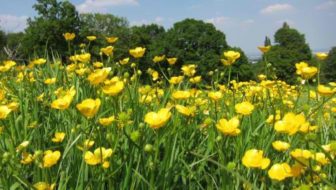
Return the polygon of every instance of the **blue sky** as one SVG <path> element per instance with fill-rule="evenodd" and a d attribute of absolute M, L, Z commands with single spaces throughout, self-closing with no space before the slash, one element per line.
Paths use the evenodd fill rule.
<path fill-rule="evenodd" d="M 155 23 L 162 25 L 168 29 L 176 22 L 188 18 L 194 18 L 203 20 L 214 24 L 217 28 L 225 33 L 228 41 L 229 45 L 241 47 L 247 53 L 254 53 L 258 52 L 256 46 L 261 45 L 266 35 L 270 36 L 273 40 L 273 34 L 282 24 L 285 20 L 291 26 L 305 34 L 307 41 L 313 50 L 327 50 L 336 45 L 336 25 L 334 24 L 336 19 L 336 0 L 281 0 L 279 1 L 271 0 L 172 0 L 68 0 L 76 6 L 79 12 L 90 12 L 111 13 L 118 16 L 126 17 L 129 21 L 131 25 L 137 25 Z M 0 0 L 1 5 L 0 10 L 0 27 L 6 31 L 23 31 L 26 25 L 26 19 L 37 15 L 32 7 L 36 0 Z"/>

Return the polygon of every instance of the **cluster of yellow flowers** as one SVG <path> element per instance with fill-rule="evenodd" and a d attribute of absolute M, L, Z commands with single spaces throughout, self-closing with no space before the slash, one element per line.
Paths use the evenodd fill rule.
<path fill-rule="evenodd" d="M 135 171 L 130 160 L 136 160 L 136 167 L 140 167 L 148 159 L 149 171 L 157 171 L 161 168 L 152 169 L 168 152 L 187 147 L 186 145 L 179 145 L 179 141 L 184 138 L 190 141 L 190 148 L 201 152 L 204 142 L 210 142 L 204 153 L 218 156 L 219 162 L 231 161 L 239 164 L 237 171 L 250 180 L 254 178 L 244 173 L 247 168 L 266 170 L 270 179 L 278 181 L 300 177 L 311 185 L 335 176 L 331 171 L 336 154 L 334 130 L 336 107 L 336 83 L 320 84 L 314 86 L 302 84 L 290 85 L 280 80 L 270 80 L 265 72 L 258 76 L 259 82 L 254 81 L 242 82 L 229 79 L 225 85 L 219 80 L 210 84 L 202 83 L 202 76 L 198 75 L 197 64 L 181 63 L 180 59 L 162 54 L 153 57 L 152 61 L 160 70 L 154 67 L 146 70 L 151 79 L 148 85 L 141 83 L 140 77 L 142 73 L 138 68 L 138 62 L 146 53 L 146 47 L 135 47 L 117 61 L 113 60 L 116 47 L 112 46 L 119 38 L 112 36 L 105 38 L 107 45 L 99 50 L 101 59 L 97 58 L 82 48 L 80 53 L 72 53 L 67 63 L 43 58 L 34 58 L 27 65 L 21 65 L 12 60 L 3 61 L 0 67 L 1 80 L 0 85 L 0 141 L 1 163 L 8 163 L 17 161 L 26 167 L 15 167 L 29 174 L 27 166 L 46 175 L 54 175 L 54 169 L 58 166 L 57 177 L 45 177 L 33 182 L 32 186 L 37 189 L 53 189 L 57 187 L 59 171 L 68 164 L 72 167 L 75 163 L 73 175 L 80 170 L 94 175 L 101 174 L 99 180 L 107 180 L 103 176 L 107 173 L 112 175 L 125 165 L 128 173 Z M 300 62 L 295 65 L 297 74 L 304 80 L 311 80 L 319 74 L 318 69 L 305 62 Z M 231 65 L 237 63 L 241 55 L 238 51 L 223 51 L 223 58 L 217 62 L 224 64 L 223 68 L 232 69 Z M 163 62 L 167 62 L 169 67 L 178 67 L 175 73 L 162 71 L 159 65 Z M 74 43 L 76 37 L 75 33 L 64 33 L 64 38 L 69 44 Z M 266 53 L 271 50 L 271 46 L 259 46 L 260 51 Z M 89 43 L 98 39 L 96 36 L 87 36 L 85 41 Z M 327 54 L 316 54 L 319 60 L 326 60 Z M 134 144 L 136 155 L 128 155 Z M 173 155 L 169 158 L 178 157 L 183 160 L 185 155 Z M 176 138 L 172 145 L 165 145 L 172 142 L 167 138 Z M 161 146 L 168 146 L 173 149 L 166 150 Z M 169 167 L 176 161 L 169 160 Z M 192 147 L 199 142 L 200 148 Z M 312 146 L 312 141 L 320 146 Z M 149 153 L 156 151 L 155 157 Z M 189 167 L 186 159 L 183 164 Z M 161 142 L 164 137 L 168 142 Z M 191 138 L 202 139 L 198 141 Z"/>

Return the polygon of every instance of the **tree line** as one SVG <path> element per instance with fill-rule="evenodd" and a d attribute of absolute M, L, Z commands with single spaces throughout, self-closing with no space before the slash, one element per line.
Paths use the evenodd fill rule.
<path fill-rule="evenodd" d="M 126 18 L 120 17 L 110 14 L 89 13 L 79 14 L 76 10 L 75 6 L 68 1 L 48 0 L 38 0 L 33 7 L 37 13 L 36 17 L 27 19 L 28 26 L 25 31 L 17 33 L 6 33 L 0 30 L 0 59 L 15 59 L 23 62 L 38 57 L 57 57 L 66 62 L 69 55 L 67 43 L 64 39 L 62 33 L 71 32 L 77 34 L 73 44 L 77 44 L 75 51 L 80 51 L 79 44 L 83 43 L 89 45 L 86 37 L 92 35 L 97 36 L 97 40 L 90 42 L 90 51 L 93 57 L 99 58 L 99 49 L 107 45 L 104 37 L 115 36 L 119 38 L 115 45 L 113 60 L 117 61 L 128 55 L 128 50 L 138 46 L 146 47 L 146 54 L 140 61 L 140 69 L 145 71 L 149 68 L 155 68 L 159 66 L 152 63 L 153 56 L 164 55 L 168 57 L 177 57 L 178 61 L 174 67 L 170 68 L 170 72 L 178 73 L 183 64 L 197 64 L 198 73 L 206 79 L 208 75 L 218 72 L 225 75 L 221 66 L 220 60 L 224 51 L 231 50 L 239 51 L 241 55 L 240 59 L 233 65 L 232 72 L 233 79 L 244 81 L 256 79 L 256 74 L 262 72 L 262 60 L 255 64 L 250 63 L 244 52 L 240 48 L 231 46 L 227 43 L 225 34 L 221 31 L 217 30 L 214 25 L 200 20 L 188 19 L 177 22 L 170 29 L 166 29 L 156 24 L 151 24 L 139 26 L 131 26 Z M 269 61 L 268 65 L 277 78 L 290 83 L 296 82 L 297 78 L 295 74 L 295 62 L 306 61 L 313 65 L 317 62 L 304 36 L 297 30 L 285 23 L 274 33 L 274 44 L 271 44 L 270 38 L 266 37 L 264 45 L 271 45 L 271 50 L 262 55 Z M 336 81 L 336 46 L 330 50 L 328 57 L 321 66 L 322 79 L 326 81 Z M 168 64 L 162 65 L 163 69 L 168 69 Z"/>

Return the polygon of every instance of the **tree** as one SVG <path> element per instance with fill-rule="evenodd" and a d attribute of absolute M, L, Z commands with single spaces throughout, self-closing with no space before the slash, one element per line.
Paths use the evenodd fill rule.
<path fill-rule="evenodd" d="M 336 80 L 336 47 L 334 47 L 329 51 L 328 56 L 323 65 L 322 69 L 324 77 L 327 80 L 325 81 L 331 82 L 331 81 L 335 82 Z"/>
<path fill-rule="evenodd" d="M 179 59 L 173 69 L 175 74 L 180 73 L 180 69 L 183 64 L 196 64 L 198 67 L 198 74 L 205 76 L 210 71 L 218 68 L 223 68 L 220 62 L 220 60 L 224 50 L 230 49 L 229 45 L 227 44 L 225 34 L 222 32 L 217 30 L 213 24 L 193 19 L 185 19 L 185 20 L 175 23 L 173 27 L 167 31 L 163 38 L 158 38 L 153 49 L 153 55 L 157 55 L 164 54 L 168 57 L 176 57 Z M 241 64 L 248 64 L 247 58 L 243 52 L 240 57 L 235 66 L 237 70 L 233 69 L 236 75 L 240 79 L 247 79 L 248 77 L 244 76 L 239 70 Z"/>
<path fill-rule="evenodd" d="M 0 30 L 0 58 L 1 60 L 4 56 L 4 54 L 3 49 L 6 44 L 6 35 L 4 31 Z"/>
<path fill-rule="evenodd" d="M 264 46 L 271 46 L 271 41 L 269 37 L 267 36 L 265 37 Z"/>
<path fill-rule="evenodd" d="M 295 80 L 295 63 L 302 61 L 307 61 L 311 59 L 312 55 L 309 46 L 305 41 L 304 35 L 299 33 L 296 29 L 290 28 L 288 24 L 284 23 L 283 27 L 281 28 L 275 33 L 274 37 L 276 45 L 272 46 L 271 50 L 266 54 L 269 61 L 275 69 L 276 75 L 279 79 L 285 80 L 286 82 L 293 83 Z"/>
<path fill-rule="evenodd" d="M 25 29 L 26 34 L 23 39 L 23 48 L 25 55 L 30 56 L 32 51 L 39 55 L 46 52 L 57 52 L 63 55 L 66 52 L 67 48 L 66 42 L 61 34 L 68 32 L 78 33 L 80 24 L 80 21 L 75 6 L 68 1 L 48 0 L 37 0 L 37 3 L 32 7 L 37 11 L 38 15 L 37 17 L 28 19 L 28 26 L 26 30 Z"/>

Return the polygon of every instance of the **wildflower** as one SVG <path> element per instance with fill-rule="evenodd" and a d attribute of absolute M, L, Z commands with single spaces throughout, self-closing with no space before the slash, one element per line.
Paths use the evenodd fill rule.
<path fill-rule="evenodd" d="M 239 120 L 237 117 L 233 117 L 232 119 L 228 120 L 224 119 L 220 119 L 218 123 L 216 125 L 217 129 L 221 132 L 226 135 L 233 136 L 237 136 L 242 131 L 238 128 L 239 126 L 240 121 Z"/>
<path fill-rule="evenodd" d="M 27 165 L 33 162 L 34 160 L 33 155 L 26 152 L 23 152 L 22 155 L 22 160 L 21 158 L 20 163 L 25 164 L 23 165 Z"/>
<path fill-rule="evenodd" d="M 151 128 L 156 129 L 160 128 L 167 123 L 171 116 L 171 113 L 169 109 L 167 108 L 163 108 L 156 112 L 150 112 L 145 115 L 145 121 Z"/>
<path fill-rule="evenodd" d="M 194 84 L 199 83 L 201 81 L 202 77 L 200 76 L 196 76 L 191 78 L 190 77 L 189 82 L 190 82 Z"/>
<path fill-rule="evenodd" d="M 21 144 L 16 147 L 16 152 L 20 152 L 21 151 L 27 147 L 28 147 L 28 146 L 30 143 L 30 141 L 23 141 Z"/>
<path fill-rule="evenodd" d="M 167 58 L 167 60 L 169 64 L 169 65 L 173 65 L 177 62 L 177 58 L 173 57 L 174 58 Z"/>
<path fill-rule="evenodd" d="M 221 59 L 221 61 L 225 66 L 229 66 L 233 64 L 235 61 L 236 63 L 236 60 L 240 58 L 240 53 L 236 51 L 227 51 L 223 53 L 225 58 L 227 59 Z"/>
<path fill-rule="evenodd" d="M 5 72 L 9 71 L 12 67 L 16 65 L 16 62 L 15 62 L 11 60 L 6 60 L 8 61 L 4 61 L 3 64 L 5 64 L 0 66 L 0 70 L 1 72 Z"/>
<path fill-rule="evenodd" d="M 44 152 L 43 161 L 43 167 L 46 168 L 52 167 L 53 165 L 57 164 L 58 160 L 59 160 L 61 155 L 60 151 L 56 151 L 48 150 Z"/>
<path fill-rule="evenodd" d="M 86 63 L 90 61 L 91 59 L 91 54 L 89 53 L 82 53 L 84 54 L 77 55 L 76 59 L 78 60 L 76 61 L 79 61 L 83 63 Z"/>
<path fill-rule="evenodd" d="M 296 63 L 296 66 L 295 64 L 297 71 L 296 69 L 296 74 L 300 75 L 303 79 L 309 79 L 316 75 L 317 71 L 318 71 L 316 67 L 312 67 L 308 66 L 309 65 L 305 62 L 299 62 L 301 63 Z"/>
<path fill-rule="evenodd" d="M 291 113 L 287 113 L 283 118 L 283 119 L 276 122 L 274 128 L 277 132 L 284 133 L 288 133 L 286 134 L 292 135 L 296 134 L 299 130 L 303 130 L 306 126 L 307 125 L 309 125 L 308 121 L 307 123 L 305 117 L 303 114 L 299 114 L 297 115 L 293 113 L 289 112 Z"/>
<path fill-rule="evenodd" d="M 320 60 L 322 61 L 326 59 L 328 56 L 328 54 L 327 53 L 319 52 L 317 54 L 316 52 L 316 57 Z"/>
<path fill-rule="evenodd" d="M 327 97 L 332 95 L 336 92 L 335 89 L 331 89 L 331 87 L 328 87 L 324 85 L 318 85 L 317 89 L 318 93 L 322 96 L 327 96 Z"/>
<path fill-rule="evenodd" d="M 291 169 L 291 167 L 286 163 L 279 163 L 275 164 L 269 169 L 268 174 L 270 178 L 276 180 L 281 181 L 287 178 L 292 176 Z"/>
<path fill-rule="evenodd" d="M 109 166 L 109 162 L 107 161 L 106 160 L 111 157 L 113 152 L 111 148 L 107 149 L 103 147 L 99 147 L 94 150 L 94 152 L 88 151 L 85 152 L 84 159 L 87 164 L 92 165 L 102 164 L 103 167 L 106 168 Z"/>
<path fill-rule="evenodd" d="M 68 33 L 63 34 L 63 38 L 64 37 L 66 41 L 70 41 L 74 40 L 75 36 L 76 37 L 75 33 L 71 33 L 67 32 Z"/>
<path fill-rule="evenodd" d="M 95 36 L 89 36 L 85 37 L 90 41 L 93 41 L 97 39 L 97 37 Z"/>
<path fill-rule="evenodd" d="M 54 138 L 52 138 L 52 142 L 59 143 L 60 143 L 64 140 L 65 136 L 65 133 L 63 132 L 57 132 L 54 134 Z"/>
<path fill-rule="evenodd" d="M 266 75 L 260 74 L 259 76 L 258 74 L 258 79 L 261 81 L 265 80 L 267 78 Z"/>
<path fill-rule="evenodd" d="M 105 38 L 107 42 L 111 44 L 116 42 L 118 39 L 118 37 L 111 36 L 113 37 L 107 37 Z"/>
<path fill-rule="evenodd" d="M 192 94 L 188 91 L 182 91 L 181 90 L 173 92 L 172 97 L 177 100 L 186 99 L 188 99 L 191 95 Z"/>
<path fill-rule="evenodd" d="M 320 152 L 317 152 L 319 153 L 315 153 L 313 156 L 312 154 L 312 158 L 322 165 L 325 165 L 329 163 L 329 160 L 324 153 Z"/>
<path fill-rule="evenodd" d="M 88 76 L 88 79 L 92 85 L 97 85 L 104 81 L 108 76 L 111 70 L 111 68 L 110 67 L 106 67 L 108 68 L 98 69 L 96 70 Z"/>
<path fill-rule="evenodd" d="M 104 93 L 111 96 L 115 96 L 119 94 L 124 88 L 124 82 L 122 81 L 116 81 L 112 83 L 108 85 L 107 85 L 102 88 L 103 92 Z"/>
<path fill-rule="evenodd" d="M 274 141 L 272 144 L 273 148 L 277 150 L 278 151 L 285 151 L 289 149 L 290 148 L 290 144 L 286 142 L 280 141 Z"/>
<path fill-rule="evenodd" d="M 246 101 L 235 105 L 235 109 L 237 113 L 244 115 L 250 115 L 254 109 L 254 105 L 253 105 L 249 102 Z"/>
<path fill-rule="evenodd" d="M 9 106 L 5 105 L 0 105 L 0 121 L 2 119 L 6 119 L 8 115 L 12 110 L 7 107 Z"/>
<path fill-rule="evenodd" d="M 77 148 L 83 151 L 84 150 L 86 150 L 90 148 L 94 145 L 95 142 L 92 140 L 85 140 L 81 146 L 77 146 Z"/>
<path fill-rule="evenodd" d="M 299 161 L 302 166 L 302 164 L 304 165 L 308 165 L 308 159 L 312 157 L 313 155 L 309 150 L 301 149 L 296 149 L 292 151 L 291 150 L 290 154 L 292 157 Z"/>
<path fill-rule="evenodd" d="M 269 46 L 258 46 L 258 49 L 263 53 L 267 53 L 271 48 L 271 46 L 267 45 Z"/>
<path fill-rule="evenodd" d="M 55 77 L 53 78 L 49 78 L 44 81 L 44 83 L 48 85 L 53 84 L 56 82 L 56 78 Z"/>
<path fill-rule="evenodd" d="M 265 169 L 269 166 L 270 162 L 270 159 L 263 157 L 263 152 L 264 151 L 255 149 L 251 149 L 247 151 L 246 151 L 242 159 L 242 161 L 243 165 L 249 168 L 258 168 Z"/>
<path fill-rule="evenodd" d="M 54 184 L 49 184 L 45 182 L 38 182 L 34 184 L 33 187 L 37 190 L 54 190 L 56 186 L 56 184 L 52 183 Z"/>
<path fill-rule="evenodd" d="M 176 105 L 175 107 L 178 112 L 186 116 L 193 116 L 195 115 L 196 107 L 188 107 L 180 105 Z"/>
<path fill-rule="evenodd" d="M 90 99 L 86 99 L 80 103 L 76 105 L 76 107 L 85 117 L 90 118 L 94 117 L 95 115 L 98 111 L 100 107 L 101 103 L 100 99 L 94 99 L 96 100 Z"/>
<path fill-rule="evenodd" d="M 95 62 L 94 61 L 93 65 L 95 68 L 99 68 L 103 67 L 103 63 L 101 62 L 97 62 L 99 61 Z"/>
<path fill-rule="evenodd" d="M 211 91 L 213 92 L 209 92 L 208 95 L 208 96 L 211 100 L 216 101 L 220 100 L 223 96 L 224 95 L 220 92 L 222 91 Z"/>
<path fill-rule="evenodd" d="M 104 48 L 101 48 L 101 50 L 99 50 L 107 56 L 112 56 L 113 54 L 114 47 L 112 46 L 108 46 Z"/>
<path fill-rule="evenodd" d="M 111 125 L 114 120 L 115 122 L 115 117 L 113 116 L 112 116 L 105 118 L 101 118 L 99 119 L 99 123 L 104 126 L 106 126 Z"/>
<path fill-rule="evenodd" d="M 55 100 L 52 102 L 51 107 L 51 108 L 60 110 L 64 110 L 68 108 L 70 105 L 76 93 L 76 89 L 75 91 L 74 87 L 72 87 L 67 91 L 66 91 L 65 95 L 61 97 L 59 97 Z"/>
<path fill-rule="evenodd" d="M 161 55 L 163 56 L 156 56 L 153 58 L 153 62 L 156 63 L 161 62 L 165 59 L 165 55 Z"/>
<path fill-rule="evenodd" d="M 184 77 L 182 76 L 174 76 L 170 78 L 169 81 L 170 84 L 178 84 L 182 82 Z"/>
<path fill-rule="evenodd" d="M 121 60 L 118 62 L 122 65 L 126 65 L 129 61 L 130 58 L 125 58 Z"/>
<path fill-rule="evenodd" d="M 190 65 L 183 65 L 181 69 L 184 75 L 191 77 L 195 75 L 196 71 L 196 65 L 192 64 L 188 64 Z"/>
<path fill-rule="evenodd" d="M 130 49 L 129 52 L 134 58 L 139 58 L 143 57 L 144 54 L 146 50 L 146 48 L 138 47 L 134 48 L 136 49 Z"/>

